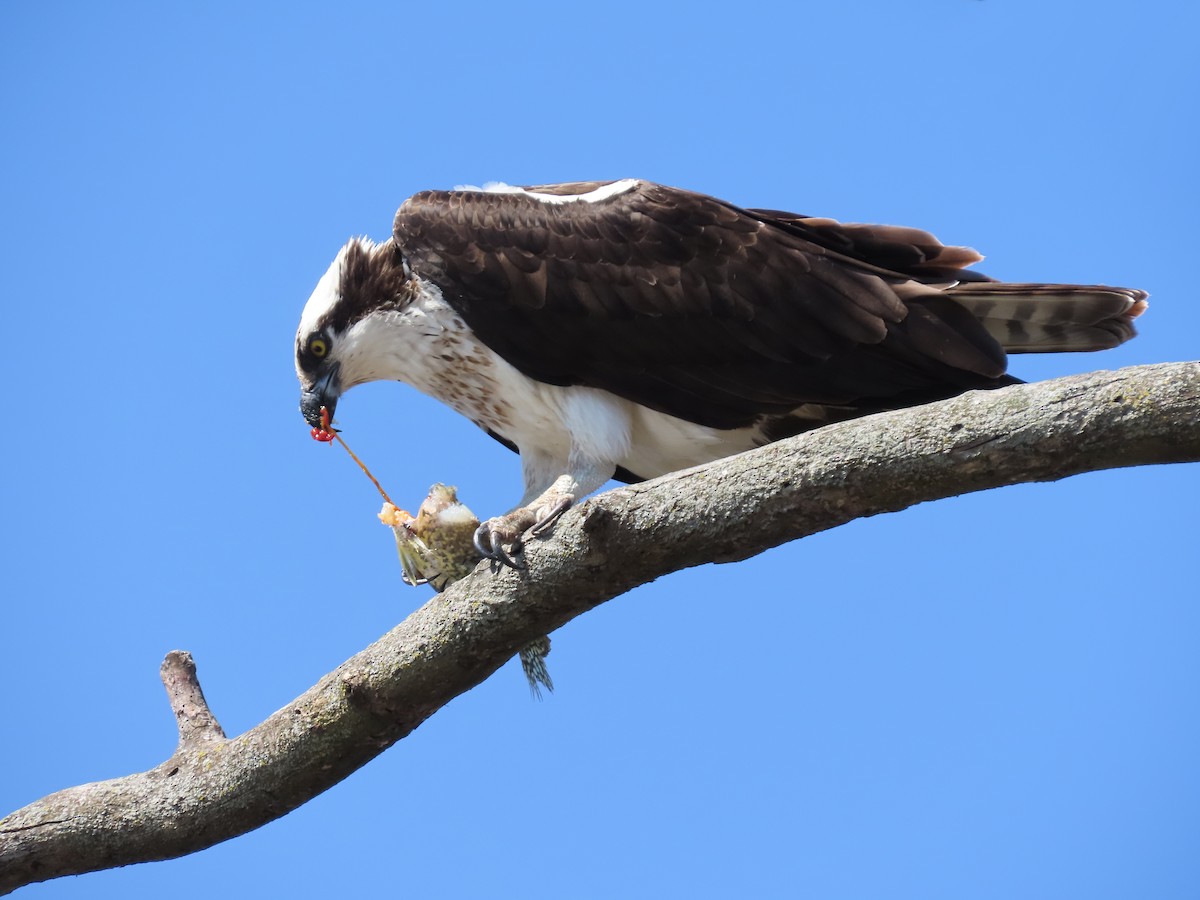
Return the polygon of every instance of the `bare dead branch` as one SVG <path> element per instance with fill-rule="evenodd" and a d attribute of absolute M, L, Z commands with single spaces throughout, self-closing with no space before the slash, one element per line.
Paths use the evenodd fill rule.
<path fill-rule="evenodd" d="M 196 748 L 197 746 L 226 740 L 225 734 L 209 707 L 198 680 L 195 663 L 190 652 L 176 650 L 168 653 L 160 669 L 160 674 L 177 720 L 180 739 L 177 753 Z"/>
<path fill-rule="evenodd" d="M 1200 460 L 1200 363 L 1174 363 L 1098 373 L 962 396 L 938 404 L 847 422 L 728 459 L 601 495 L 566 513 L 549 538 L 529 546 L 527 571 L 490 574 L 483 565 L 257 727 L 227 740 L 204 701 L 188 654 L 172 653 L 164 664 L 164 680 L 180 723 L 180 746 L 170 759 L 150 771 L 56 792 L 0 820 L 0 893 L 59 876 L 184 855 L 236 836 L 285 814 L 338 782 L 407 734 L 448 701 L 484 680 L 528 641 L 639 584 L 692 565 L 743 559 L 773 546 L 860 518 L 954 495 L 1022 482 L 1047 481 L 1100 469 Z"/>

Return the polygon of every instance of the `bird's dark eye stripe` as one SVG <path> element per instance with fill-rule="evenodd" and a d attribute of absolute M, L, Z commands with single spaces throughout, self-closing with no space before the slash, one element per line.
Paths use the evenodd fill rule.
<path fill-rule="evenodd" d="M 300 367 L 305 370 L 315 369 L 329 354 L 331 347 L 331 341 L 324 332 L 316 332 L 297 345 L 297 357 Z"/>

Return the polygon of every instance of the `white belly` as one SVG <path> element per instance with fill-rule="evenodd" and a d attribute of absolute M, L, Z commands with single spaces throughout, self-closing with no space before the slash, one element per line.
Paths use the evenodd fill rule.
<path fill-rule="evenodd" d="M 720 431 L 654 411 L 598 389 L 575 386 L 564 387 L 538 382 L 523 374 L 477 340 L 435 287 L 428 285 L 418 301 L 393 315 L 371 316 L 347 332 L 343 369 L 350 378 L 344 388 L 376 379 L 402 380 L 449 406 L 481 427 L 514 442 L 524 455 L 535 453 L 563 467 L 579 459 L 620 466 L 645 479 L 740 452 L 755 446 L 753 428 Z"/>
<path fill-rule="evenodd" d="M 510 402 L 502 421 L 482 421 L 474 407 L 456 409 L 483 427 L 496 431 L 525 451 L 535 450 L 552 456 L 565 465 L 572 454 L 617 465 L 645 479 L 739 453 L 755 446 L 754 429 L 717 430 L 657 412 L 602 390 L 576 386 L 565 387 L 538 383 L 487 350 L 491 356 L 489 368 L 495 389 Z"/>

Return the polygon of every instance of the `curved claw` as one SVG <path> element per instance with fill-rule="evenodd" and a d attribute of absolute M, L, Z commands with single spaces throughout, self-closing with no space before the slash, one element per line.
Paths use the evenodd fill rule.
<path fill-rule="evenodd" d="M 503 516 L 490 519 L 480 524 L 474 533 L 473 542 L 477 551 L 496 565 L 507 566 L 516 569 L 526 569 L 526 564 L 523 557 L 523 537 L 527 532 L 536 537 L 549 530 L 558 519 L 572 505 L 573 497 L 567 496 L 561 498 L 542 516 L 536 508 L 524 507 L 516 509 Z"/>
<path fill-rule="evenodd" d="M 558 519 L 573 505 L 573 497 L 567 496 L 561 499 L 538 521 L 530 529 L 530 534 L 538 538 L 553 526 Z"/>
<path fill-rule="evenodd" d="M 506 565 L 515 569 L 525 569 L 525 563 L 521 557 L 522 543 L 519 531 L 516 536 L 508 538 L 513 548 L 510 552 L 504 545 L 505 537 L 509 529 L 505 527 L 505 516 L 480 523 L 473 536 L 473 543 L 477 551 L 484 557 L 501 566 Z"/>
<path fill-rule="evenodd" d="M 516 570 L 522 570 L 527 567 L 522 554 L 522 544 L 515 545 L 512 553 L 508 552 L 501 543 L 497 542 L 495 546 L 495 553 L 494 562 L 502 566 L 506 565 Z"/>
<path fill-rule="evenodd" d="M 472 540 L 475 548 L 482 558 L 491 558 L 492 552 L 490 545 L 490 533 L 487 531 L 485 523 L 481 523 L 474 532 Z"/>

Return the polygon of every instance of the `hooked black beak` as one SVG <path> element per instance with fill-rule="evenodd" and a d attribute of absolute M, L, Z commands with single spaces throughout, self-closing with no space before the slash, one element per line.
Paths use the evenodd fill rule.
<path fill-rule="evenodd" d="M 334 362 L 323 375 L 313 384 L 312 389 L 301 391 L 300 410 L 306 422 L 314 428 L 322 427 L 321 408 L 326 407 L 330 421 L 332 419 L 341 390 L 339 378 L 340 365 Z"/>

